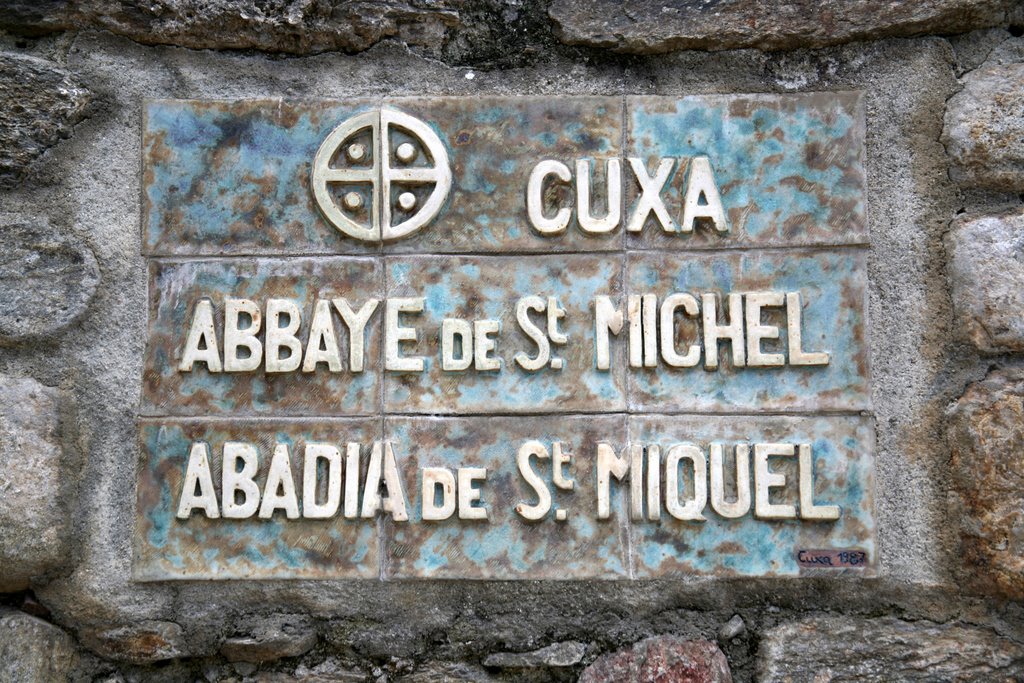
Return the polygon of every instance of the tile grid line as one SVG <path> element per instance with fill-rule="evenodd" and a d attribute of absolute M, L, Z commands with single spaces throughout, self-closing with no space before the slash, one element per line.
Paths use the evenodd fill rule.
<path fill-rule="evenodd" d="M 676 253 L 669 250 L 645 250 L 641 251 L 624 249 L 619 251 L 598 253 L 584 252 L 579 255 L 595 258 L 614 255 L 620 260 L 618 270 L 621 280 L 617 293 L 624 305 L 630 293 L 628 275 L 634 256 L 641 258 L 653 254 L 672 255 Z M 381 270 L 380 290 L 385 298 L 391 296 L 393 287 L 389 279 L 388 267 L 391 263 L 409 259 L 432 259 L 442 255 L 427 254 L 421 255 L 382 254 L 355 258 L 380 264 Z M 625 411 L 580 411 L 586 413 L 593 413 L 597 414 L 625 412 L 631 414 L 641 412 L 647 414 L 650 410 L 638 411 L 632 408 L 633 380 L 631 369 L 626 366 L 628 359 L 622 357 L 619 365 L 623 367 L 625 399 Z M 381 367 L 378 371 L 379 378 L 378 395 L 378 412 L 382 419 L 387 416 L 405 413 L 420 415 L 434 415 L 428 412 L 388 412 L 387 397 L 388 373 Z M 784 247 L 774 253 L 819 253 L 828 251 L 827 248 Z M 379 317 L 380 325 L 380 334 L 378 339 L 379 362 L 384 363 L 385 329 L 382 312 Z M 489 254 L 485 256 L 474 256 L 462 255 L 468 258 L 485 258 L 503 260 L 510 258 L 520 258 L 515 254 Z M 232 262 L 242 257 L 231 256 L 218 259 L 188 259 L 182 262 Z M 729 250 L 728 254 L 737 252 L 758 254 L 765 250 L 758 248 L 740 250 Z M 160 263 L 169 263 L 166 259 L 149 258 L 151 267 Z M 501 415 L 506 413 L 487 411 L 470 415 Z M 869 402 L 862 407 L 850 410 L 858 412 L 871 409 Z M 863 247 L 850 247 L 846 249 L 856 253 L 862 253 Z M 750 411 L 735 411 L 740 415 L 765 413 Z M 542 254 L 547 257 L 566 256 L 562 253 Z M 698 413 L 718 414 L 720 411 L 692 411 Z M 621 354 L 624 343 L 614 345 Z M 327 258 L 348 259 L 344 255 Z M 687 413 L 691 411 L 667 411 L 671 413 Z M 796 413 L 813 413 L 813 411 L 796 411 Z M 508 414 L 523 415 L 528 413 L 516 413 L 508 412 Z M 136 417 L 147 417 L 140 412 Z M 150 283 L 151 278 L 147 278 L 147 288 Z M 454 259 L 460 255 L 449 255 Z M 831 414 L 836 411 L 824 411 Z M 866 316 L 867 310 L 865 305 L 864 312 Z M 723 410 L 721 413 L 732 414 Z"/>
<path fill-rule="evenodd" d="M 629 235 L 623 230 L 620 236 L 620 248 L 611 250 L 545 251 L 514 253 L 468 252 L 427 252 L 387 253 L 381 243 L 368 254 L 339 254 L 330 252 L 302 254 L 234 254 L 227 256 L 145 254 L 147 261 L 200 260 L 204 261 L 245 258 L 326 258 L 337 257 L 366 258 L 381 264 L 382 290 L 386 298 L 392 294 L 388 274 L 388 263 L 401 258 L 468 257 L 514 258 L 523 256 L 616 255 L 620 260 L 619 297 L 627 297 L 627 274 L 631 255 L 692 253 L 713 255 L 722 252 L 749 252 L 845 249 L 870 249 L 868 242 L 830 245 L 725 246 L 640 249 L 627 247 Z M 540 415 L 555 417 L 586 416 L 622 416 L 627 447 L 631 441 L 630 417 L 635 416 L 675 415 L 720 416 L 733 415 L 803 417 L 862 415 L 859 411 L 843 411 L 832 413 L 817 411 L 808 413 L 784 412 L 776 413 L 754 412 L 721 413 L 705 412 L 659 413 L 631 409 L 629 398 L 632 394 L 632 373 L 625 369 L 626 410 L 622 411 L 602 411 L 590 413 L 506 413 L 495 412 L 467 414 L 391 413 L 387 411 L 386 390 L 387 374 L 382 365 L 378 387 L 378 416 L 382 435 L 386 438 L 388 417 L 452 418 L 525 417 Z M 388 534 L 382 515 L 377 518 L 377 534 L 379 550 L 379 580 L 388 580 L 387 545 Z M 139 420 L 179 419 L 239 421 L 258 419 L 274 420 L 283 418 L 252 416 L 139 416 Z M 627 510 L 620 517 L 626 525 L 626 567 L 629 579 L 636 579 L 632 526 Z M 622 100 L 619 158 L 624 163 L 626 153 L 628 105 L 627 98 L 624 94 Z M 299 420 L 320 419 L 359 419 L 339 416 L 295 416 L 287 419 Z M 382 332 L 377 341 L 380 362 L 384 364 L 385 336 Z M 627 194 L 624 190 L 621 197 L 621 216 L 625 217 Z"/>
<path fill-rule="evenodd" d="M 386 401 L 384 376 L 386 323 L 381 325 L 381 332 L 378 336 L 378 361 L 381 365 L 377 389 L 378 397 L 380 432 L 382 440 L 386 438 Z M 378 580 L 383 582 L 388 579 L 389 569 L 389 555 L 388 550 L 391 545 L 384 515 L 377 515 L 376 521 L 378 560 Z M 386 300 L 390 295 L 391 284 L 388 275 L 388 265 L 387 256 L 383 252 L 383 244 L 379 243 L 380 253 L 373 258 L 380 264 L 381 276 L 381 290 Z"/>
<path fill-rule="evenodd" d="M 691 254 L 695 256 L 742 252 L 758 253 L 767 252 L 788 252 L 792 251 L 815 252 L 842 250 L 871 250 L 870 242 L 837 242 L 833 243 L 818 243 L 775 245 L 719 245 L 703 247 L 654 247 L 648 248 L 626 247 L 615 249 L 595 249 L 492 251 L 481 250 L 416 252 L 382 252 L 354 253 L 336 252 L 254 253 L 212 254 L 165 254 L 145 255 L 146 260 L 160 262 L 214 262 L 244 259 L 287 260 L 293 259 L 330 258 L 355 260 L 360 259 L 369 261 L 379 257 L 388 258 L 422 258 L 441 257 L 492 258 L 496 259 L 511 258 L 521 258 L 525 256 L 596 256 L 622 254 L 659 254 L 664 255 Z"/>
<path fill-rule="evenodd" d="M 626 188 L 622 188 L 620 200 L 621 205 L 620 214 L 622 222 L 620 268 L 620 299 L 628 310 L 628 279 L 629 267 L 628 234 L 624 227 L 626 223 Z M 633 525 L 625 501 L 627 496 L 620 496 L 619 522 L 624 526 L 625 544 L 625 567 L 629 580 L 636 580 L 636 562 L 634 542 Z M 619 151 L 620 163 L 624 167 L 626 162 L 628 115 L 628 98 L 624 93 L 621 97 L 620 126 L 620 147 Z M 626 447 L 630 447 L 629 413 L 633 386 L 632 373 L 627 370 L 623 370 L 626 407 L 627 416 L 623 419 Z M 628 345 L 619 344 L 620 354 L 623 346 L 627 346 L 626 353 L 628 357 Z M 628 367 L 628 358 L 623 361 L 623 366 Z M 621 331 L 629 335 L 628 328 Z M 627 327 L 624 320 L 623 328 Z"/>
<path fill-rule="evenodd" d="M 418 418 L 436 420 L 465 420 L 481 418 L 589 418 L 605 416 L 679 418 L 812 418 L 858 418 L 873 417 L 872 412 L 866 409 L 861 411 L 779 411 L 759 413 L 752 411 L 720 412 L 680 411 L 610 411 L 554 413 L 547 412 L 529 413 L 419 413 L 397 412 L 384 414 L 383 418 Z M 186 422 L 200 420 L 226 422 L 307 422 L 318 420 L 329 422 L 348 422 L 356 420 L 371 420 L 382 416 L 378 413 L 366 413 L 357 415 L 293 415 L 281 416 L 259 415 L 137 415 L 137 419 L 144 422 L 163 420 Z"/>

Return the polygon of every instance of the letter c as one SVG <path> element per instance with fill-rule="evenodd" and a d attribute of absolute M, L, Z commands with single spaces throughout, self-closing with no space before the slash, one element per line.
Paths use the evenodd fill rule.
<path fill-rule="evenodd" d="M 563 182 L 568 183 L 572 180 L 571 170 L 563 163 L 553 160 L 543 160 L 534 167 L 529 178 L 527 190 L 527 213 L 530 222 L 537 231 L 545 235 L 558 235 L 566 230 L 571 216 L 571 209 L 567 207 L 560 208 L 552 218 L 544 217 L 543 206 L 543 195 L 545 179 L 549 176 L 554 176 Z"/>

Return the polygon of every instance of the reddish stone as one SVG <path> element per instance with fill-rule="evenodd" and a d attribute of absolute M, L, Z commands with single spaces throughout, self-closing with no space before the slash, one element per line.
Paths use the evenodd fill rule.
<path fill-rule="evenodd" d="M 90 649 L 103 657 L 119 661 L 125 661 L 135 664 L 147 664 L 181 657 L 185 655 L 182 629 L 178 624 L 160 621 L 146 621 L 135 624 L 130 624 L 97 631 L 90 629 L 83 630 L 80 634 L 82 642 Z"/>
<path fill-rule="evenodd" d="M 984 380 L 971 384 L 948 412 L 949 424 L 951 488 L 955 492 L 953 518 L 959 518 L 961 585 L 971 591 L 1016 599 L 1024 598 L 1024 462 L 1020 454 L 1024 451 L 1024 371 L 1017 368 L 993 371 Z"/>
<path fill-rule="evenodd" d="M 657 636 L 640 642 L 627 649 L 600 657 L 582 673 L 578 683 L 732 683 L 731 673 L 725 656 L 714 642 L 706 641 L 689 641 L 673 636 Z"/>

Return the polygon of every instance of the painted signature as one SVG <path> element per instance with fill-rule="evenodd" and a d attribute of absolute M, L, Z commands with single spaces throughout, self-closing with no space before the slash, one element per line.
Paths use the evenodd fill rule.
<path fill-rule="evenodd" d="M 865 566 L 868 561 L 867 552 L 858 550 L 798 550 L 797 555 L 797 561 L 801 567 L 831 567 L 836 568 L 859 567 Z"/>

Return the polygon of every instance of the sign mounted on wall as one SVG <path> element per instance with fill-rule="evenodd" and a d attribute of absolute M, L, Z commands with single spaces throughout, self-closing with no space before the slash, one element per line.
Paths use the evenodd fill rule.
<path fill-rule="evenodd" d="M 133 571 L 138 580 L 248 578 L 638 578 L 698 575 L 736 576 L 871 575 L 875 568 L 873 430 L 869 387 L 863 109 L 856 92 L 774 96 L 498 98 L 414 98 L 356 101 L 157 101 L 145 105 L 143 248 L 149 262 L 149 330 L 140 414 L 141 458 Z"/>

